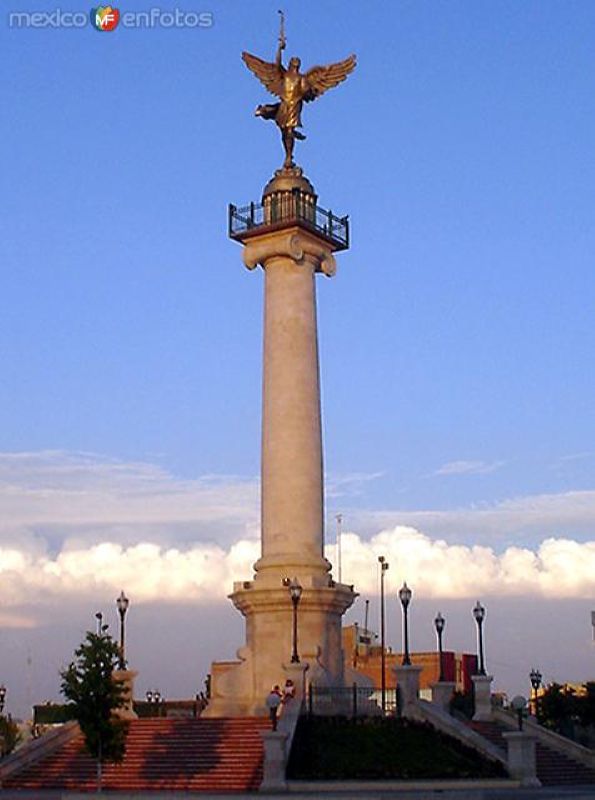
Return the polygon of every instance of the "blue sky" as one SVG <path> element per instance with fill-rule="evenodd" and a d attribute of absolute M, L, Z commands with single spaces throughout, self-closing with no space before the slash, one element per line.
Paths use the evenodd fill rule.
<path fill-rule="evenodd" d="M 303 111 L 307 142 L 297 144 L 297 158 L 315 185 L 322 205 L 351 216 L 352 249 L 338 257 L 338 275 L 318 282 L 328 517 L 342 510 L 346 528 L 368 544 L 379 531 L 405 524 L 452 545 L 529 548 L 534 554 L 547 537 L 566 537 L 579 547 L 595 540 L 594 303 L 595 114 L 593 108 L 595 9 L 590 2 L 453 2 L 285 3 L 289 54 L 300 54 L 305 67 L 358 53 L 358 67 L 346 83 Z M 76 542 L 147 541 L 185 548 L 206 543 L 228 548 L 244 536 L 257 536 L 257 478 L 259 469 L 262 276 L 242 267 L 240 248 L 226 238 L 226 203 L 254 201 L 283 156 L 275 127 L 252 116 L 267 94 L 239 60 L 242 49 L 273 58 L 278 30 L 278 3 L 161 3 L 160 8 L 213 12 L 213 27 L 204 30 L 18 30 L 7 26 L 8 10 L 51 10 L 53 5 L 15 2 L 2 10 L 0 33 L 7 71 L 2 116 L 0 355 L 0 467 L 4 484 L 3 541 L 23 553 L 56 555 Z M 44 615 L 27 604 L 12 606 L 6 622 L 43 628 Z M 593 579 L 584 578 L 570 594 L 584 603 L 595 594 Z M 140 496 L 152 513 L 134 515 L 129 500 Z M 85 594 L 90 609 L 105 585 Z M 177 498 L 165 511 L 157 507 L 162 496 Z M 89 11 L 85 5 L 60 3 L 61 9 Z M 204 658 L 228 656 L 214 645 Z M 151 8 L 137 0 L 120 11 Z M 173 513 L 186 502 L 197 513 Z M 15 470 L 14 453 L 29 453 Z M 581 651 L 575 674 L 587 668 Z M 579 638 L 590 636 L 587 617 Z M 121 509 L 107 520 L 105 508 Z"/>

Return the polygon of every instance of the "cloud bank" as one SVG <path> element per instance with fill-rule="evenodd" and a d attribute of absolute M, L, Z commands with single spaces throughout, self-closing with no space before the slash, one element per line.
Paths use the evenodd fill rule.
<path fill-rule="evenodd" d="M 259 541 L 251 539 L 238 541 L 227 550 L 213 545 L 197 544 L 184 548 L 168 548 L 148 541 L 127 547 L 110 541 L 90 546 L 66 546 L 55 556 L 29 552 L 16 548 L 0 548 L 0 574 L 4 610 L 39 604 L 45 605 L 71 597 L 113 597 L 123 586 L 136 603 L 149 602 L 203 603 L 221 600 L 232 587 L 233 581 L 252 577 L 252 565 L 259 555 Z M 537 550 L 511 546 L 499 555 L 490 547 L 450 544 L 430 537 L 412 528 L 398 527 L 378 533 L 367 542 L 354 533 L 344 533 L 342 539 L 343 580 L 354 583 L 358 591 L 373 594 L 377 588 L 377 555 L 384 554 L 391 566 L 390 581 L 396 586 L 405 578 L 418 595 L 426 597 L 457 598 L 493 595 L 554 595 L 560 597 L 581 597 L 595 593 L 595 542 L 580 543 L 566 539 L 545 539 Z M 334 546 L 327 547 L 327 556 L 334 561 Z"/>
<path fill-rule="evenodd" d="M 0 623 L 20 627 L 32 625 L 59 602 L 77 597 L 99 602 L 116 596 L 123 586 L 135 602 L 210 603 L 223 600 L 235 580 L 250 579 L 259 553 L 258 482 L 230 476 L 179 480 L 157 466 L 143 463 L 124 463 L 91 454 L 39 453 L 0 454 Z M 595 540 L 580 541 L 571 535 L 544 533 L 555 523 L 579 520 L 595 531 L 595 492 L 587 491 L 515 499 L 477 508 L 439 511 L 361 512 L 371 533 L 345 531 L 342 537 L 342 578 L 362 593 L 373 594 L 377 591 L 377 555 L 384 554 L 391 565 L 389 577 L 396 587 L 405 578 L 419 596 L 457 598 L 493 595 L 581 598 L 595 595 Z M 490 538 L 494 529 L 512 539 L 515 530 L 523 526 L 545 531 L 533 545 L 508 543 L 497 549 L 500 538 Z M 357 474 L 334 480 L 334 492 L 355 491 L 371 476 Z M 335 563 L 335 547 L 327 546 L 327 558 Z M 473 545 L 464 540 L 473 527 Z"/>

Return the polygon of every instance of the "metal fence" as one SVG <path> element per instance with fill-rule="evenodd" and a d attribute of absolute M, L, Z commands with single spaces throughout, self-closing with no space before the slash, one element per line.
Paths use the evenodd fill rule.
<path fill-rule="evenodd" d="M 319 716 L 337 715 L 350 717 L 383 716 L 381 715 L 393 716 L 398 715 L 398 697 L 396 688 L 385 689 L 384 706 L 383 712 L 382 694 L 381 689 L 373 687 L 364 687 L 354 684 L 349 687 L 327 687 L 310 685 L 307 694 L 307 710 L 310 715 Z"/>
<path fill-rule="evenodd" d="M 337 250 L 347 249 L 349 245 L 349 216 L 339 217 L 315 204 L 312 196 L 298 190 L 287 192 L 280 192 L 267 197 L 264 203 L 252 203 L 243 207 L 238 207 L 232 204 L 229 205 L 228 225 L 230 238 L 241 240 L 247 234 L 266 228 L 276 228 L 292 222 L 298 223 L 322 235 L 331 242 Z"/>

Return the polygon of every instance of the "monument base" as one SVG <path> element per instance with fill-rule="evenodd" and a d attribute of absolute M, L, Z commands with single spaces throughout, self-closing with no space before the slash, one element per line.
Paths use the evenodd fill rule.
<path fill-rule="evenodd" d="M 230 599 L 246 618 L 246 644 L 237 651 L 238 661 L 213 662 L 211 674 L 211 699 L 202 716 L 210 717 L 256 715 L 267 715 L 265 700 L 275 683 L 282 687 L 288 678 L 293 680 L 294 676 L 288 668 L 292 652 L 293 610 L 288 591 L 278 580 L 276 588 L 258 588 L 258 578 L 252 582 L 236 583 Z M 301 665 L 307 668 L 306 681 L 316 686 L 344 686 L 344 663 L 341 639 L 341 621 L 345 610 L 350 607 L 357 595 L 351 586 L 337 584 L 327 578 L 327 587 L 304 586 L 298 609 L 298 629 L 297 648 Z"/>

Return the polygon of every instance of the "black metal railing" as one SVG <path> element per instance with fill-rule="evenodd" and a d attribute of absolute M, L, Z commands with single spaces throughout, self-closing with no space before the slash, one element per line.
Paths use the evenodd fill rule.
<path fill-rule="evenodd" d="M 382 701 L 380 688 L 358 686 L 354 684 L 348 687 L 327 687 L 310 685 L 307 694 L 307 713 L 316 716 L 340 715 L 355 718 L 355 717 L 382 716 Z M 398 705 L 397 688 L 386 689 L 385 702 L 385 714 L 389 716 L 398 715 Z"/>
<path fill-rule="evenodd" d="M 252 203 L 241 208 L 230 203 L 228 217 L 229 235 L 231 239 L 241 240 L 253 233 L 259 233 L 266 229 L 275 229 L 293 222 L 310 229 L 321 235 L 332 243 L 335 249 L 342 250 L 349 248 L 349 216 L 339 217 L 316 205 L 314 197 L 295 188 L 292 192 L 278 192 L 264 198 L 264 203 Z"/>

